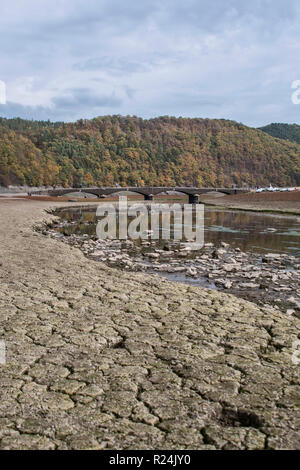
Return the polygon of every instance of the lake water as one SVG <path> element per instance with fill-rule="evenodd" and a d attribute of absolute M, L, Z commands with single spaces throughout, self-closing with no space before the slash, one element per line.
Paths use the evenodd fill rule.
<path fill-rule="evenodd" d="M 272 252 L 277 253 L 284 253 L 296 256 L 300 256 L 300 217 L 240 211 L 222 210 L 206 206 L 204 220 L 204 231 L 205 243 L 213 243 L 219 246 L 220 242 L 228 243 L 235 248 L 239 248 L 244 252 L 248 251 L 260 253 Z M 80 235 L 87 234 L 91 237 L 96 237 L 96 209 L 86 208 L 70 208 L 57 211 L 57 215 L 61 217 L 66 226 L 56 228 L 67 235 L 75 234 Z"/>

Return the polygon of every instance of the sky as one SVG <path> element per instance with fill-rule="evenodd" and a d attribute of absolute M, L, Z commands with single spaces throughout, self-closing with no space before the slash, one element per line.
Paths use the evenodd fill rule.
<path fill-rule="evenodd" d="M 255 127 L 274 122 L 300 123 L 300 105 L 292 103 L 292 83 L 300 78 L 300 1 L 293 0 L 81 0 L 0 0 L 0 95 L 5 83 L 7 101 L 0 100 L 0 116 L 57 121 L 70 121 L 110 114 L 133 115 L 148 118 L 166 115 L 174 116 L 231 119 Z"/>

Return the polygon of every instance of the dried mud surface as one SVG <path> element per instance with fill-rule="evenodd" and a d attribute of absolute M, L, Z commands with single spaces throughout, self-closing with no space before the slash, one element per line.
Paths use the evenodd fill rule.
<path fill-rule="evenodd" d="M 54 204 L 50 202 L 15 200 L 0 202 L 0 338 L 6 341 L 7 363 L 0 366 L 0 449 L 300 449 L 300 422 L 299 364 L 295 364 L 293 344 L 298 339 L 300 320 L 229 295 L 183 284 L 171 283 L 158 276 L 123 272 L 89 260 L 77 249 L 33 231 L 33 227 L 52 218 L 43 211 Z"/>

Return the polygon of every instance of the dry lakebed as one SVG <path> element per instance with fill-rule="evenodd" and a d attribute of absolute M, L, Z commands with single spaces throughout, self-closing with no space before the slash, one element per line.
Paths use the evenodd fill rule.
<path fill-rule="evenodd" d="M 0 202 L 0 320 L 0 338 L 6 344 L 6 363 L 0 366 L 1 395 L 0 406 L 0 449 L 300 449 L 300 426 L 299 363 L 296 349 L 299 341 L 299 266 L 296 256 L 262 256 L 254 262 L 246 253 L 230 246 L 207 245 L 202 253 L 192 258 L 179 247 L 156 248 L 149 245 L 146 251 L 138 250 L 134 256 L 112 241 L 105 243 L 68 235 L 64 244 L 51 225 L 56 218 L 49 211 L 69 204 L 38 201 L 8 199 Z M 169 274 L 183 273 L 192 279 L 196 276 L 206 278 L 205 283 L 213 283 L 212 289 L 186 282 L 172 282 L 164 276 L 144 272 L 159 270 L 164 263 Z M 256 292 L 251 303 L 240 294 L 242 289 Z M 265 298 L 257 297 L 259 290 Z"/>

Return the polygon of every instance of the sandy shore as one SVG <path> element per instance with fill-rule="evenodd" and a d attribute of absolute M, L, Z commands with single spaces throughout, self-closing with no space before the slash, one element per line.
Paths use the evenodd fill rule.
<path fill-rule="evenodd" d="M 6 341 L 7 365 L 0 365 L 1 396 L 0 405 L 0 449 L 300 449 L 299 370 L 294 344 L 299 334 L 300 320 L 228 295 L 182 284 L 172 284 L 160 277 L 119 271 L 89 260 L 77 249 L 33 231 L 32 227 L 52 219 L 44 210 L 54 206 L 53 202 L 5 199 L 0 201 L 0 300 L 1 338 Z"/>

